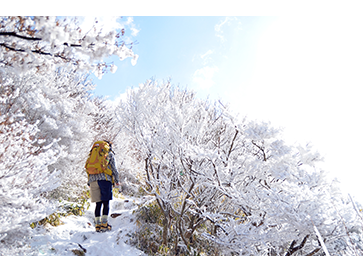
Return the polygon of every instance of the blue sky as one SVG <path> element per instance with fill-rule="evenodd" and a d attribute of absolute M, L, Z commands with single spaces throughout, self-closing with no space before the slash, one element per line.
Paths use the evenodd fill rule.
<path fill-rule="evenodd" d="M 304 145 L 308 142 L 325 157 L 325 162 L 319 166 L 328 172 L 328 178 L 337 177 L 346 191 L 363 199 L 363 179 L 360 173 L 363 149 L 361 142 L 363 138 L 361 117 L 363 113 L 361 102 L 363 64 L 363 39 L 362 34 L 363 19 L 353 16 L 294 16 L 267 17 L 243 16 L 195 16 L 191 17 L 181 16 L 134 16 L 128 26 L 128 37 L 138 42 L 133 48 L 139 59 L 134 67 L 128 58 L 122 62 L 112 59 L 118 67 L 117 72 L 107 74 L 100 80 L 95 78 L 96 94 L 107 96 L 113 101 L 129 87 L 135 87 L 151 78 L 162 81 L 171 78 L 172 84 L 194 89 L 201 98 L 221 99 L 230 104 L 233 110 L 248 118 L 271 122 L 272 126 L 284 128 L 283 138 L 290 143 Z M 122 20 L 130 20 L 127 16 Z"/>
<path fill-rule="evenodd" d="M 123 93 L 129 87 L 135 87 L 149 79 L 166 80 L 170 78 L 173 84 L 194 89 L 201 95 L 217 98 L 220 94 L 220 90 L 226 80 L 231 79 L 238 75 L 239 79 L 244 81 L 248 80 L 253 65 L 255 50 L 259 38 L 259 34 L 264 31 L 268 24 L 277 18 L 271 17 L 239 17 L 199 16 L 157 16 L 141 17 L 135 16 L 133 20 L 133 26 L 139 31 L 136 37 L 130 37 L 138 42 L 133 48 L 134 52 L 139 55 L 137 65 L 132 66 L 130 61 L 126 60 L 121 62 L 114 58 L 110 59 L 119 67 L 115 74 L 107 74 L 100 80 L 94 77 L 94 82 L 97 86 L 95 94 L 106 95 L 113 100 L 119 93 Z"/>

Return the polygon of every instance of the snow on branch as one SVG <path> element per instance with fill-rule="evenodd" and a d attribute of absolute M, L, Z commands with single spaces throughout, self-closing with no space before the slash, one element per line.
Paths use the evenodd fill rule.
<path fill-rule="evenodd" d="M 133 52 L 131 48 L 127 48 L 126 44 L 122 39 L 125 33 L 124 28 L 118 32 L 114 30 L 104 33 L 101 28 L 97 26 L 97 22 L 88 30 L 81 29 L 80 25 L 76 18 L 62 20 L 56 17 L 42 16 L 26 17 L 16 16 L 0 17 L 0 64 L 14 68 L 18 72 L 25 72 L 35 67 L 38 71 L 47 71 L 52 66 L 75 67 L 81 71 L 92 71 L 99 77 L 109 69 L 115 71 L 116 67 L 105 62 L 106 58 L 113 55 L 117 56 L 122 60 L 131 56 L 134 65 L 138 57 Z"/>

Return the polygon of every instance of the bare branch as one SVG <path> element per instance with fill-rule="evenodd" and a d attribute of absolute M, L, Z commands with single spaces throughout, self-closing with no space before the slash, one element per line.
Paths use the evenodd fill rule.
<path fill-rule="evenodd" d="M 312 256 L 316 253 L 320 251 L 321 248 L 317 248 L 315 249 L 311 252 L 304 256 Z"/>
<path fill-rule="evenodd" d="M 308 237 L 310 236 L 308 235 L 306 235 L 303 240 L 300 244 L 301 245 L 299 245 L 295 247 L 293 246 L 296 244 L 296 240 L 293 240 L 286 254 L 284 255 L 286 256 L 290 256 L 298 250 L 303 248 L 306 242 Z"/>
<path fill-rule="evenodd" d="M 263 147 L 261 147 L 258 145 L 252 140 L 253 141 L 251 141 L 253 145 L 255 145 L 261 152 L 262 150 L 263 157 L 263 161 L 267 161 L 266 155 Z"/>
<path fill-rule="evenodd" d="M 234 143 L 236 139 L 239 132 L 236 128 L 236 131 L 231 143 L 231 145 L 227 155 L 226 160 L 225 166 L 227 166 L 229 157 L 232 151 Z"/>
<path fill-rule="evenodd" d="M 53 55 L 50 53 L 44 52 L 40 50 L 31 50 L 32 53 L 36 53 L 36 54 L 52 56 L 61 58 L 67 61 L 70 61 L 71 59 L 65 57 L 58 54 Z M 12 51 L 17 52 L 26 52 L 26 50 L 22 49 L 17 49 L 9 46 L 4 43 L 0 43 L 0 46 L 2 46 Z"/>
<path fill-rule="evenodd" d="M 27 40 L 35 41 L 39 41 L 43 39 L 37 37 L 33 37 L 23 36 L 18 34 L 14 32 L 0 32 L 0 36 L 11 36 L 22 39 Z"/>

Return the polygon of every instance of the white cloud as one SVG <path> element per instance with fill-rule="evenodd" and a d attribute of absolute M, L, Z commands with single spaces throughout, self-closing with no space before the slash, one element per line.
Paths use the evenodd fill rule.
<path fill-rule="evenodd" d="M 202 58 L 203 64 L 204 65 L 206 65 L 212 61 L 213 61 L 212 57 L 210 56 L 214 53 L 213 52 L 212 50 L 208 50 L 207 52 L 201 55 L 200 56 L 201 60 Z"/>
<path fill-rule="evenodd" d="M 128 17 L 126 22 L 125 25 L 129 27 L 131 31 L 131 35 L 135 37 L 137 36 L 140 30 L 136 28 L 135 24 L 132 22 L 134 22 L 133 17 Z"/>
<path fill-rule="evenodd" d="M 106 97 L 107 100 L 105 102 L 106 105 L 112 109 L 114 109 L 118 106 L 121 101 L 126 102 L 128 97 L 128 93 L 126 92 L 122 93 L 119 93 L 118 97 L 117 95 L 112 101 L 110 98 Z"/>
<path fill-rule="evenodd" d="M 242 29 L 241 26 L 241 22 L 237 19 L 239 18 L 233 17 L 226 17 L 224 20 L 219 23 L 220 24 L 215 25 L 215 32 L 216 36 L 220 38 L 222 42 L 225 42 L 226 40 L 224 33 L 224 32 L 223 28 L 226 26 L 231 26 L 232 21 L 233 22 L 238 22 L 236 23 L 238 24 L 233 26 L 238 28 L 236 29 Z"/>
<path fill-rule="evenodd" d="M 222 41 L 223 43 L 224 39 L 222 27 L 229 19 L 229 17 L 226 17 L 225 20 L 220 23 L 216 25 L 215 24 L 215 28 L 216 36 L 220 38 Z"/>
<path fill-rule="evenodd" d="M 133 17 L 127 17 L 126 21 L 118 16 L 84 16 L 80 17 L 77 18 L 80 22 L 80 27 L 86 31 L 90 29 L 91 29 L 97 19 L 98 24 L 102 29 L 105 33 L 111 31 L 115 30 L 115 31 L 128 28 L 131 30 L 131 36 L 135 37 L 136 36 L 137 36 L 140 30 L 136 28 L 135 23 L 134 25 Z M 128 39 L 127 36 L 126 39 Z M 130 41 L 125 41 L 128 42 Z"/>
<path fill-rule="evenodd" d="M 219 70 L 218 67 L 214 66 L 206 66 L 200 69 L 196 70 L 193 76 L 193 82 L 195 85 L 197 90 L 205 90 L 211 88 L 214 84 L 213 78 L 215 74 Z"/>
<path fill-rule="evenodd" d="M 212 50 L 208 50 L 205 54 L 201 55 L 202 60 L 203 59 L 208 56 L 212 54 L 214 52 Z"/>
<path fill-rule="evenodd" d="M 135 37 L 136 36 L 137 36 L 140 30 L 136 29 L 135 27 L 131 27 L 131 32 L 132 30 L 131 35 Z"/>

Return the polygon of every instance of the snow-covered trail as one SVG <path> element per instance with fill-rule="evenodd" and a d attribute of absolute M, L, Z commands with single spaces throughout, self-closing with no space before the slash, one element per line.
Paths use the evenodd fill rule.
<path fill-rule="evenodd" d="M 86 256 L 138 256 L 145 255 L 143 252 L 127 244 L 126 240 L 130 238 L 131 234 L 135 229 L 135 219 L 132 211 L 136 208 L 135 201 L 131 199 L 126 200 L 115 198 L 110 201 L 110 215 L 116 213 L 121 215 L 113 218 L 109 215 L 109 224 L 112 225 L 112 230 L 104 233 L 96 233 L 94 225 L 94 212 L 95 204 L 93 203 L 83 216 L 70 216 L 60 219 L 65 224 L 55 227 L 37 227 L 37 234 L 33 236 L 31 246 L 33 250 L 37 250 L 40 256 L 75 256 L 75 254 L 80 253 Z"/>

